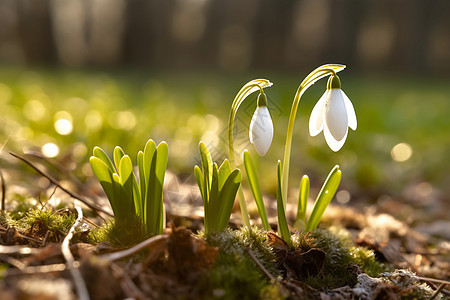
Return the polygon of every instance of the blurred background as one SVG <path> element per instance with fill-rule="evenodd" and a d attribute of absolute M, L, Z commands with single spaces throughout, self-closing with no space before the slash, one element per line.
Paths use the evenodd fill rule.
<path fill-rule="evenodd" d="M 358 120 L 358 130 L 350 132 L 345 146 L 336 154 L 325 144 L 323 135 L 311 138 L 308 134 L 309 113 L 326 88 L 325 80 L 319 81 L 304 95 L 297 116 L 292 157 L 291 188 L 297 188 L 302 174 L 308 174 L 316 192 L 335 163 L 341 166 L 343 178 L 335 204 L 365 207 L 375 203 L 379 211 L 395 212 L 398 217 L 410 223 L 448 218 L 450 199 L 450 141 L 448 116 L 450 112 L 450 2 L 446 0 L 300 0 L 296 1 L 240 0 L 0 0 L 0 144 L 3 148 L 0 167 L 6 168 L 11 159 L 6 150 L 20 153 L 34 151 L 61 163 L 67 171 L 85 181 L 93 176 L 87 161 L 93 147 L 97 145 L 109 152 L 118 144 L 133 158 L 149 138 L 159 141 L 166 140 L 170 147 L 169 169 L 178 175 L 180 183 L 193 183 L 192 167 L 199 162 L 197 146 L 200 140 L 205 141 L 217 161 L 221 162 L 226 156 L 227 119 L 233 98 L 245 83 L 256 78 L 267 78 L 275 84 L 266 91 L 275 128 L 274 142 L 266 157 L 258 160 L 263 188 L 267 194 L 274 194 L 276 161 L 282 158 L 287 121 L 293 97 L 299 84 L 308 73 L 322 64 L 339 63 L 347 65 L 347 69 L 340 73 L 343 88 L 354 104 Z M 252 95 L 240 108 L 235 130 L 238 151 L 251 147 L 248 141 L 248 125 L 254 110 L 256 95 Z"/>

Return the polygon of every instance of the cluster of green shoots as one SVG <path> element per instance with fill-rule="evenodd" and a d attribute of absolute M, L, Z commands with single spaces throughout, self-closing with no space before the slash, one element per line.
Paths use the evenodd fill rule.
<path fill-rule="evenodd" d="M 257 153 L 262 156 L 269 150 L 273 136 L 273 125 L 267 106 L 267 98 L 263 90 L 273 84 L 267 79 L 256 79 L 245 84 L 237 94 L 232 104 L 228 125 L 228 137 L 229 157 L 219 167 L 202 141 L 199 146 L 202 167 L 194 166 L 194 172 L 204 204 L 204 225 L 206 235 L 225 230 L 228 224 L 236 196 L 238 196 L 244 226 L 251 228 L 245 199 L 241 184 L 242 178 L 241 171 L 236 167 L 233 134 L 234 121 L 239 107 L 250 94 L 259 91 L 256 109 L 249 127 L 249 138 Z M 157 146 L 149 139 L 143 152 L 139 152 L 137 156 L 139 175 L 135 176 L 130 158 L 117 146 L 114 151 L 114 165 L 102 149 L 96 147 L 90 161 L 93 170 L 101 184 L 111 204 L 117 224 L 137 217 L 142 221 L 149 235 L 161 234 L 164 224 L 164 209 L 162 197 L 162 190 L 165 170 L 167 166 L 168 152 L 167 144 L 163 142 Z M 308 88 L 321 78 L 329 77 L 326 91 L 314 107 L 309 124 L 309 131 L 312 137 L 323 131 L 327 143 L 333 151 L 338 151 L 343 145 L 348 135 L 348 128 L 356 129 L 356 116 L 352 104 L 341 88 L 340 80 L 336 73 L 345 69 L 344 65 L 324 65 L 311 72 L 301 83 L 296 92 L 290 113 L 283 161 L 279 160 L 277 166 L 277 194 L 278 230 L 282 238 L 292 246 L 291 236 L 285 212 L 288 193 L 289 171 L 294 122 L 301 97 Z M 311 215 L 306 220 L 307 202 L 309 195 L 310 183 L 307 175 L 303 176 L 300 182 L 297 213 L 295 228 L 309 231 L 316 229 L 323 214 L 337 190 L 341 179 L 341 171 L 337 165 L 332 168 L 316 199 Z M 250 152 L 246 150 L 242 153 L 246 176 L 260 215 L 264 230 L 271 230 L 268 220 L 254 162 Z"/>
<path fill-rule="evenodd" d="M 93 172 L 99 181 L 105 192 L 113 210 L 116 224 L 120 227 L 126 226 L 128 222 L 132 222 L 138 219 L 144 226 L 146 234 L 151 236 L 161 234 L 165 224 L 165 214 L 163 202 L 163 185 L 168 159 L 168 146 L 165 142 L 161 142 L 157 147 L 153 140 L 149 140 L 145 146 L 144 151 L 140 151 L 137 155 L 137 159 L 139 174 L 139 183 L 134 173 L 131 159 L 118 145 L 114 150 L 114 165 L 104 151 L 100 147 L 95 147 L 90 162 Z"/>

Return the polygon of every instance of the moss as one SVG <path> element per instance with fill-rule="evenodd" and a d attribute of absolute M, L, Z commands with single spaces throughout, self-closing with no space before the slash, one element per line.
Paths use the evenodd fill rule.
<path fill-rule="evenodd" d="M 27 226 L 31 226 L 38 221 L 42 221 L 45 226 L 51 231 L 56 232 L 60 232 L 66 235 L 76 220 L 76 215 L 67 210 L 63 212 L 54 212 L 48 209 L 43 209 L 41 210 L 37 209 L 26 212 L 24 217 L 18 220 L 18 223 Z"/>
<path fill-rule="evenodd" d="M 112 244 L 116 246 L 127 246 L 134 245 L 144 240 L 150 236 L 146 235 L 144 226 L 141 221 L 140 218 L 136 217 L 131 219 L 127 222 L 123 222 L 119 224 L 113 219 L 107 222 L 101 227 L 92 231 L 89 235 L 90 240 L 94 243 L 98 243 L 104 241 L 108 241 Z"/>
<path fill-rule="evenodd" d="M 45 236 L 49 242 L 58 242 L 66 236 L 76 219 L 76 215 L 72 213 L 68 210 L 63 212 L 54 212 L 49 209 L 33 209 L 19 215 L 12 215 L 4 214 L 3 216 L 4 220 L 8 225 L 13 227 L 23 234 L 24 234 L 30 237 L 37 238 L 43 240 Z"/>
<path fill-rule="evenodd" d="M 392 266 L 388 264 L 384 264 L 377 261 L 375 255 L 374 251 L 363 247 L 358 247 L 352 246 L 354 247 L 350 247 L 350 254 L 353 262 L 361 268 L 367 274 L 372 277 L 378 277 L 381 273 L 392 270 Z"/>
<path fill-rule="evenodd" d="M 311 233 L 299 232 L 293 236 L 294 245 L 301 248 L 306 251 L 312 248 L 319 248 L 327 253 L 323 273 L 317 276 L 311 276 L 307 278 L 306 282 L 313 287 L 321 290 L 337 288 L 348 285 L 353 287 L 356 283 L 358 273 L 365 272 L 370 276 L 377 276 L 381 273 L 389 270 L 389 266 L 380 263 L 376 261 L 373 251 L 363 247 L 355 247 L 352 243 L 351 239 L 347 231 L 333 227 L 329 229 L 317 229 Z"/>
<path fill-rule="evenodd" d="M 250 248 L 255 256 L 274 277 L 278 276 L 278 271 L 276 270 L 275 257 L 266 241 L 266 232 L 255 227 L 251 229 L 244 227 L 238 230 L 225 229 L 225 231 L 211 234 L 206 237 L 206 241 L 211 245 L 219 248 L 218 256 L 214 265 L 209 273 L 208 279 L 203 283 L 211 292 L 211 296 L 219 296 L 225 299 L 255 299 L 265 297 L 274 296 L 279 299 L 280 292 L 275 288 L 268 288 L 269 282 L 266 276 L 262 274 L 258 267 L 248 254 L 246 248 Z"/>

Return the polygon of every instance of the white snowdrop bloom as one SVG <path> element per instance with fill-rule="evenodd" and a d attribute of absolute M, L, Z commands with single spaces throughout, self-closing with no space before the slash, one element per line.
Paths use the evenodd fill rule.
<path fill-rule="evenodd" d="M 265 94 L 260 94 L 258 101 L 258 106 L 255 111 L 252 118 L 249 129 L 249 136 L 250 142 L 254 145 L 255 149 L 260 156 L 264 156 L 267 152 L 272 142 L 273 136 L 273 125 L 271 117 L 266 103 Z M 261 102 L 260 98 L 264 98 Z"/>
<path fill-rule="evenodd" d="M 348 132 L 348 127 L 356 131 L 357 126 L 357 121 L 355 111 L 351 102 L 344 92 L 342 91 L 339 78 L 336 76 L 331 76 L 326 90 L 313 109 L 310 117 L 309 126 L 310 135 L 315 136 L 324 131 L 325 140 L 331 149 L 336 152 L 344 145 Z"/>

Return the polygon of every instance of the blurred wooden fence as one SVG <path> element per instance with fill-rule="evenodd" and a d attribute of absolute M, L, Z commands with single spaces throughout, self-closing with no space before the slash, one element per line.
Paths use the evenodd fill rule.
<path fill-rule="evenodd" d="M 448 72 L 450 64 L 450 0 L 440 0 L 241 0 L 0 0 L 0 63 L 52 64 L 74 66 L 120 66 L 127 65 L 154 68 L 210 68 L 234 71 L 244 71 L 250 68 L 265 68 L 288 70 L 313 66 L 326 62 L 344 62 L 354 68 L 362 70 L 369 68 L 382 71 L 441 73 Z"/>

